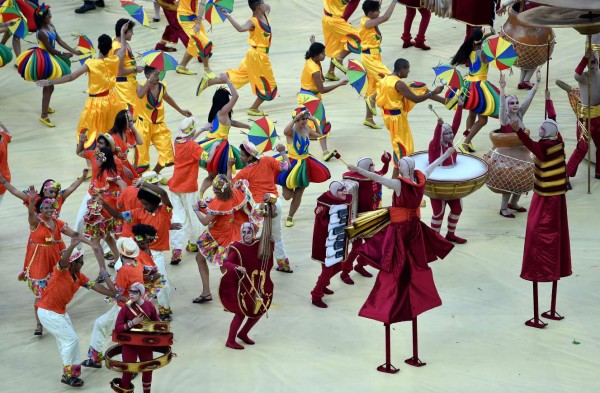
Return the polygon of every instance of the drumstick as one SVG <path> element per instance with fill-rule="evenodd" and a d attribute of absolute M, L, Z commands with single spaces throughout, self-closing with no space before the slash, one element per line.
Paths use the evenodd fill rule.
<path fill-rule="evenodd" d="M 429 104 L 428 107 L 428 109 L 432 111 L 435 114 L 438 119 L 442 119 L 441 118 L 437 113 L 434 108 L 432 104 Z"/>

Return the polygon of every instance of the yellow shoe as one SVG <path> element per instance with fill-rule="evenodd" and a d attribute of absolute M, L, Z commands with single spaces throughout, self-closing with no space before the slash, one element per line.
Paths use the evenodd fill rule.
<path fill-rule="evenodd" d="M 40 117 L 39 120 L 42 123 L 48 127 L 52 128 L 55 127 L 55 124 L 51 122 L 49 118 L 44 118 Z"/>
<path fill-rule="evenodd" d="M 181 66 L 177 66 L 176 71 L 177 73 L 187 75 L 197 75 L 197 73 L 190 70 Z"/>
<path fill-rule="evenodd" d="M 333 81 L 339 81 L 339 77 L 338 77 L 332 72 L 328 72 L 328 73 L 324 75 L 324 77 L 326 80 Z"/>
<path fill-rule="evenodd" d="M 54 114 L 56 111 L 53 109 L 49 107 L 47 111 L 48 114 Z"/>
<path fill-rule="evenodd" d="M 472 143 L 469 143 L 465 145 L 467 146 L 470 153 L 472 153 L 476 152 L 476 151 L 473 144 Z"/>
<path fill-rule="evenodd" d="M 379 129 L 383 128 L 381 126 L 376 124 L 372 121 L 365 119 L 363 123 L 363 125 L 367 126 L 373 129 Z"/>
<path fill-rule="evenodd" d="M 267 112 L 256 109 L 250 108 L 249 110 L 248 108 L 247 114 L 250 116 L 255 116 L 259 117 L 264 116 L 268 116 L 268 114 Z"/>
<path fill-rule="evenodd" d="M 323 151 L 323 157 L 324 161 L 328 162 L 333 156 L 334 155 L 334 151 L 329 152 L 329 151 L 325 150 L 327 151 Z"/>
<path fill-rule="evenodd" d="M 365 102 L 370 112 L 373 116 L 375 116 L 377 115 L 377 111 L 371 100 L 371 97 L 366 96 L 365 98 Z"/>
<path fill-rule="evenodd" d="M 168 181 L 169 179 L 165 176 L 163 176 L 159 181 L 160 184 L 164 186 L 168 185 Z"/>
<path fill-rule="evenodd" d="M 285 226 L 288 227 L 293 227 L 294 225 L 293 217 L 288 216 L 286 220 Z"/>
<path fill-rule="evenodd" d="M 210 80 L 210 79 L 214 79 L 216 78 L 216 74 L 209 69 L 205 69 L 204 71 L 204 75 Z"/>
<path fill-rule="evenodd" d="M 336 68 L 337 68 L 342 72 L 345 74 L 347 74 L 348 70 L 345 66 L 343 66 L 342 62 L 341 62 L 335 58 L 334 59 L 333 57 L 332 62 Z"/>
<path fill-rule="evenodd" d="M 465 154 L 469 154 L 468 147 L 468 146 L 464 144 L 460 144 L 457 148 L 460 152 Z"/>
<path fill-rule="evenodd" d="M 202 77 L 198 85 L 196 92 L 196 96 L 200 96 L 200 95 L 208 86 L 208 78 L 204 77 Z"/>

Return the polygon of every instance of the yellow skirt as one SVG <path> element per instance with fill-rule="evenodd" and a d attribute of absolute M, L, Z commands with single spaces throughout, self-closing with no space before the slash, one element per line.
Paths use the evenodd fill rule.
<path fill-rule="evenodd" d="M 391 74 L 391 71 L 382 63 L 381 58 L 381 54 L 366 54 L 362 53 L 361 56 L 361 61 L 367 72 L 368 87 L 367 90 L 367 96 L 370 96 L 376 93 L 376 87 L 380 80 L 385 76 Z"/>
<path fill-rule="evenodd" d="M 271 101 L 277 96 L 277 85 L 274 76 L 269 56 L 268 54 L 254 48 L 250 48 L 240 66 L 236 69 L 231 69 L 227 71 L 227 75 L 237 90 L 249 82 L 254 95 L 266 101 Z"/>
<path fill-rule="evenodd" d="M 99 97 L 89 97 L 87 99 L 78 124 L 76 137 L 78 142 L 81 133 L 87 133 L 87 140 L 84 146 L 88 150 L 95 142 L 98 134 L 108 132 L 114 125 L 115 118 L 118 112 L 122 110 L 127 109 L 127 105 L 122 101 L 113 89 L 107 95 Z"/>
<path fill-rule="evenodd" d="M 336 58 L 343 49 L 347 50 L 352 53 L 360 53 L 361 51 L 360 39 L 358 30 L 342 18 L 336 17 L 331 17 L 324 15 L 322 18 L 322 26 L 325 43 L 325 52 L 327 57 Z"/>

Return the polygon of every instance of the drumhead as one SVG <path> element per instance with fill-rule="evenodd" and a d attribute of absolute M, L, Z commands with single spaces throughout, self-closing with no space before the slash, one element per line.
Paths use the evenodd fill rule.
<path fill-rule="evenodd" d="M 432 173 L 428 180 L 437 181 L 463 181 L 475 179 L 483 175 L 488 172 L 488 166 L 484 161 L 477 157 L 460 153 L 458 153 L 455 166 L 438 166 Z M 426 169 L 429 164 L 428 152 L 418 152 L 411 155 L 415 162 L 416 169 L 423 171 Z"/>

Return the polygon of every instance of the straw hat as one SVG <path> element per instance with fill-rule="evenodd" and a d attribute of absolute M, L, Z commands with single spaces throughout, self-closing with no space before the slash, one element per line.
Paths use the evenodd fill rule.
<path fill-rule="evenodd" d="M 126 257 L 131 258 L 136 258 L 140 253 L 139 247 L 135 241 L 131 238 L 126 237 L 122 237 L 117 240 L 116 244 L 120 254 Z"/>
<path fill-rule="evenodd" d="M 256 159 L 260 159 L 260 153 L 257 148 L 254 144 L 248 141 L 244 141 L 241 145 L 242 145 L 245 152 Z"/>
<path fill-rule="evenodd" d="M 159 181 L 163 179 L 163 176 L 160 174 L 158 174 L 154 171 L 146 171 L 140 175 L 141 179 L 146 182 L 149 183 L 155 184 L 159 182 Z"/>
<path fill-rule="evenodd" d="M 193 117 L 187 117 L 181 121 L 179 128 L 179 131 L 178 136 L 184 138 L 189 136 L 197 130 L 197 128 L 199 121 L 197 118 Z"/>
<path fill-rule="evenodd" d="M 75 248 L 71 255 L 69 259 L 70 264 L 71 263 L 84 255 L 84 250 L 80 248 Z"/>

